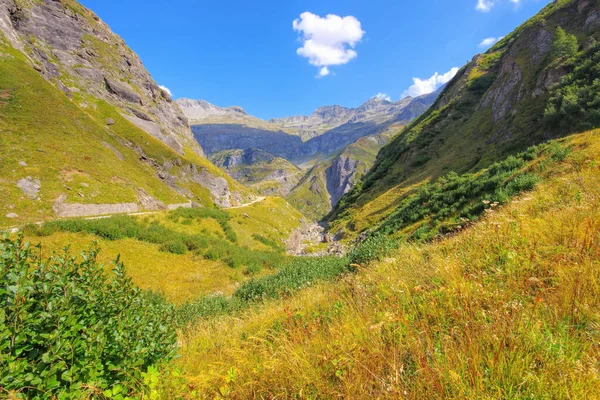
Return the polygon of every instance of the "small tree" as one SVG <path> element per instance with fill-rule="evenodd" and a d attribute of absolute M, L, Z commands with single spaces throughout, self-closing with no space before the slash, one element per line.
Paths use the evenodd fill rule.
<path fill-rule="evenodd" d="M 569 58 L 577 54 L 578 48 L 579 47 L 577 39 L 575 35 L 566 33 L 561 27 L 558 27 L 555 35 L 553 47 L 553 53 L 555 58 Z"/>

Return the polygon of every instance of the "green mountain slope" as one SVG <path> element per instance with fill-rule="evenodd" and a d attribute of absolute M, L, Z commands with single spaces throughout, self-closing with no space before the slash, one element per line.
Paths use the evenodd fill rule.
<path fill-rule="evenodd" d="M 342 199 L 330 217 L 332 229 L 359 232 L 382 220 L 394 210 L 406 196 L 420 186 L 452 171 L 460 174 L 477 171 L 535 144 L 569 132 L 563 126 L 549 122 L 547 110 L 550 98 L 557 95 L 557 84 L 577 66 L 592 63 L 599 37 L 598 1 L 555 1 L 484 54 L 477 56 L 461 70 L 449 84 L 433 107 L 413 123 L 381 151 L 372 170 L 358 187 Z M 574 42 L 569 54 L 561 53 L 560 29 L 564 29 Z M 571 92 L 563 95 L 568 103 L 577 91 L 571 86 Z"/>
<path fill-rule="evenodd" d="M 228 150 L 217 153 L 210 156 L 210 160 L 217 166 L 225 170 L 228 174 L 239 182 L 255 190 L 262 195 L 285 197 L 295 186 L 302 177 L 303 171 L 298 167 L 283 158 L 276 157 L 264 151 L 254 149 L 238 150 Z"/>
<path fill-rule="evenodd" d="M 206 160 L 185 124 L 169 131 L 168 125 L 174 123 L 170 115 L 179 111 L 162 97 L 151 103 L 141 100 L 146 106 L 134 110 L 145 118 L 147 130 L 142 129 L 138 117 L 132 114 L 134 109 L 127 100 L 117 98 L 105 87 L 101 93 L 93 87 L 72 79 L 59 59 L 52 59 L 42 68 L 30 54 L 35 47 L 24 44 L 18 30 L 7 29 L 5 24 L 17 22 L 4 20 L 0 33 L 0 181 L 0 226 L 10 226 L 57 217 L 80 216 L 161 209 L 180 204 L 189 205 L 193 202 L 211 207 L 215 204 L 225 207 L 245 202 L 253 197 L 251 193 Z M 24 18 L 42 18 L 48 7 L 71 7 L 94 20 L 89 12 L 75 3 L 65 2 L 51 5 L 34 3 L 23 9 Z M 27 41 L 36 42 L 38 46 L 49 47 L 48 43 L 28 35 Z M 113 55 L 111 48 L 106 48 L 107 53 L 97 58 L 105 61 Z M 46 75 L 51 64 L 56 68 L 56 76 Z M 157 125 L 161 127 L 156 135 L 150 134 Z M 79 43 L 87 50 L 86 44 L 90 37 Z M 12 45 L 23 47 L 21 52 Z"/>

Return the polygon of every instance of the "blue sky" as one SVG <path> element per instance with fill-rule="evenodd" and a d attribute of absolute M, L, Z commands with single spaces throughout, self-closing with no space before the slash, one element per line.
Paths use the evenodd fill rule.
<path fill-rule="evenodd" d="M 157 82 L 171 89 L 174 98 L 186 97 L 205 100 L 220 106 L 239 105 L 252 114 L 265 119 L 292 115 L 309 114 L 319 106 L 337 104 L 354 108 L 380 92 L 397 101 L 406 93 L 418 94 L 440 84 L 451 75 L 452 68 L 462 66 L 476 54 L 486 50 L 480 45 L 483 39 L 500 37 L 507 34 L 546 5 L 548 0 L 272 0 L 255 1 L 241 0 L 217 1 L 180 0 L 167 3 L 163 0 L 80 0 L 83 4 L 97 13 L 140 57 Z M 414 78 L 419 78 L 423 81 L 411 88 Z"/>

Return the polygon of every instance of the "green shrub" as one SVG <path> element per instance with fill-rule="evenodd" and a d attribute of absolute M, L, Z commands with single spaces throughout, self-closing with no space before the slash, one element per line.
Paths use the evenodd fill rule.
<path fill-rule="evenodd" d="M 183 241 L 177 240 L 172 240 L 162 244 L 160 247 L 160 251 L 167 252 L 174 254 L 182 255 L 186 253 L 188 249 L 186 245 Z"/>
<path fill-rule="evenodd" d="M 346 258 L 330 257 L 325 257 L 313 258 L 305 257 L 303 258 L 294 258 L 276 274 L 255 279 L 252 279 L 241 286 L 234 292 L 233 297 L 243 301 L 249 301 L 260 300 L 268 298 L 278 298 L 292 293 L 300 289 L 305 286 L 309 286 L 317 281 L 330 280 L 338 276 L 342 273 L 348 271 L 348 261 Z"/>
<path fill-rule="evenodd" d="M 253 234 L 252 237 L 256 240 L 264 244 L 265 245 L 270 247 L 279 252 L 283 252 L 284 250 L 282 246 L 280 244 L 273 240 L 258 234 Z"/>
<path fill-rule="evenodd" d="M 119 387 L 130 394 L 138 390 L 142 375 L 152 365 L 171 358 L 174 354 L 176 341 L 173 308 L 158 295 L 141 291 L 132 285 L 131 280 L 126 276 L 123 264 L 116 260 L 112 274 L 105 273 L 103 266 L 96 262 L 97 248 L 83 253 L 79 262 L 66 251 L 43 260 L 38 250 L 33 249 L 20 237 L 14 241 L 5 236 L 0 242 L 0 384 L 3 391 L 16 391 L 26 398 L 76 398 L 89 397 L 89 392 Z"/>
<path fill-rule="evenodd" d="M 46 236 L 59 231 L 76 233 L 81 232 L 93 234 L 108 240 L 116 240 L 131 238 L 145 242 L 159 245 L 161 251 L 183 255 L 189 250 L 210 260 L 221 261 L 233 268 L 245 266 L 256 271 L 265 268 L 273 268 L 280 265 L 284 256 L 281 248 L 276 251 L 258 251 L 239 246 L 232 242 L 234 237 L 230 235 L 229 240 L 214 237 L 209 234 L 200 234 L 192 235 L 171 230 L 157 222 L 148 223 L 130 216 L 116 216 L 114 217 L 90 220 L 80 219 L 59 220 L 46 223 L 40 226 L 30 224 L 27 228 L 27 232 L 33 235 Z M 189 218 L 193 216 L 214 217 L 225 221 L 226 213 L 220 210 L 210 209 L 178 209 L 176 214 L 170 214 L 170 218 Z"/>
<path fill-rule="evenodd" d="M 237 312 L 246 308 L 258 301 L 283 297 L 291 294 L 303 288 L 321 281 L 333 280 L 342 274 L 350 271 L 347 258 L 330 257 L 310 258 L 305 256 L 292 259 L 275 274 L 251 279 L 240 286 L 231 297 L 220 295 L 205 296 L 182 305 L 176 309 L 176 319 L 178 326 L 185 327 L 192 324 L 199 319 Z"/>
<path fill-rule="evenodd" d="M 537 158 L 547 147 L 551 159 L 561 158 L 570 151 L 559 144 L 548 146 L 535 146 L 515 156 L 510 156 L 503 160 L 476 174 L 465 174 L 461 175 L 451 172 L 432 183 L 420 187 L 416 193 L 404 199 L 399 206 L 374 232 L 369 239 L 360 244 L 353 252 L 356 260 L 368 261 L 379 258 L 379 253 L 386 255 L 386 247 L 379 243 L 383 240 L 379 235 L 392 235 L 415 224 L 420 224 L 407 234 L 409 240 L 430 240 L 438 235 L 462 227 L 466 221 L 475 219 L 487 209 L 508 202 L 514 196 L 523 191 L 531 190 L 539 180 L 538 176 L 526 170 L 527 164 Z"/>
<path fill-rule="evenodd" d="M 573 57 L 577 52 L 579 46 L 576 35 L 566 33 L 561 27 L 558 27 L 555 34 L 553 45 L 553 56 L 556 58 L 566 58 Z"/>
<path fill-rule="evenodd" d="M 595 43 L 589 48 L 577 54 L 565 62 L 564 68 L 572 70 L 551 90 L 551 96 L 547 103 L 544 115 L 544 120 L 548 128 L 564 133 L 576 132 L 595 128 L 600 126 L 600 67 L 600 43 Z"/>
<path fill-rule="evenodd" d="M 381 234 L 375 234 L 370 236 L 369 236 L 363 241 L 351 250 L 349 254 L 350 263 L 363 265 L 373 261 L 380 260 L 390 255 L 394 249 L 398 248 L 399 244 L 399 240 L 395 240 L 388 236 Z"/>
<path fill-rule="evenodd" d="M 228 213 L 220 209 L 208 208 L 179 208 L 169 212 L 169 217 L 172 221 L 177 222 L 182 218 L 184 223 L 189 224 L 196 219 L 203 219 L 210 218 L 215 220 L 219 223 L 223 230 L 226 238 L 233 243 L 237 243 L 237 235 L 233 230 L 229 222 L 231 217 Z"/>

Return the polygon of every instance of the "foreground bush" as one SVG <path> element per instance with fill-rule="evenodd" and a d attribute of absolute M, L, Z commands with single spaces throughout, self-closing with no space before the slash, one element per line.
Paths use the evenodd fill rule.
<path fill-rule="evenodd" d="M 5 236 L 0 243 L 0 397 L 5 395 L 5 391 L 19 393 L 27 398 L 75 398 L 113 391 L 125 393 L 141 390 L 142 374 L 151 366 L 174 355 L 176 336 L 172 323 L 173 309 L 159 296 L 145 293 L 134 287 L 126 275 L 123 264 L 116 260 L 111 274 L 105 273 L 104 267 L 96 262 L 97 249 L 82 253 L 80 262 L 67 252 L 43 259 L 39 250 L 33 249 L 20 238 L 13 241 Z"/>

